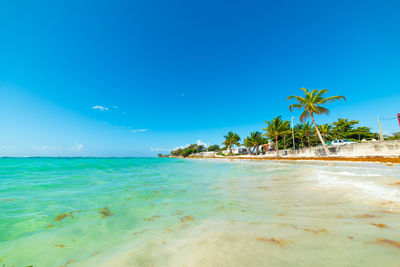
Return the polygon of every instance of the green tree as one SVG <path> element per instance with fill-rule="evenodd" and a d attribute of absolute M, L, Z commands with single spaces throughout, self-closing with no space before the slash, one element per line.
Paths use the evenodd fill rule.
<path fill-rule="evenodd" d="M 277 157 L 279 157 L 279 148 L 278 141 L 279 137 L 284 135 L 290 133 L 290 125 L 289 121 L 283 121 L 279 115 L 278 117 L 277 117 L 270 121 L 265 121 L 267 124 L 267 128 L 263 128 L 263 130 L 267 132 L 264 135 L 271 139 L 275 141 L 275 145 L 276 153 Z"/>
<path fill-rule="evenodd" d="M 319 128 L 320 132 L 322 137 L 326 140 L 326 139 L 331 132 L 331 130 L 332 126 L 330 124 L 326 123 L 319 126 Z"/>
<path fill-rule="evenodd" d="M 247 136 L 245 140 L 244 138 L 244 142 L 243 145 L 248 149 L 249 153 L 249 154 L 253 154 L 252 148 L 254 147 L 254 143 L 251 137 L 252 136 L 248 136 L 248 138 Z"/>
<path fill-rule="evenodd" d="M 385 137 L 385 140 L 400 140 L 400 132 L 396 132 L 394 133 L 390 136 Z"/>
<path fill-rule="evenodd" d="M 218 145 L 212 145 L 208 147 L 208 151 L 219 151 L 220 150 L 220 146 Z"/>
<path fill-rule="evenodd" d="M 310 116 L 313 123 L 319 138 L 327 155 L 329 155 L 329 151 L 326 145 L 322 136 L 321 135 L 314 118 L 314 114 L 328 114 L 329 110 L 321 105 L 338 100 L 342 99 L 346 100 L 344 96 L 333 96 L 325 98 L 322 96 L 330 90 L 324 89 L 320 90 L 316 89 L 309 91 L 305 87 L 300 89 L 304 91 L 305 97 L 292 95 L 288 97 L 287 100 L 294 99 L 298 102 L 289 106 L 290 110 L 297 109 L 305 109 L 300 117 L 300 121 L 302 122 Z"/>
<path fill-rule="evenodd" d="M 304 142 L 304 136 L 305 138 L 304 131 L 303 132 L 304 125 L 302 124 L 297 124 L 296 126 L 295 124 L 294 130 L 296 139 L 300 140 L 299 141 L 299 143 L 295 145 L 298 147 L 304 148 L 305 147 Z"/>
<path fill-rule="evenodd" d="M 347 135 L 347 138 L 360 141 L 363 139 L 368 139 L 377 138 L 379 134 L 371 132 L 371 128 L 370 127 L 366 127 L 362 126 L 351 130 L 349 132 Z"/>
<path fill-rule="evenodd" d="M 257 131 L 255 132 L 251 132 L 250 135 L 251 141 L 252 139 L 253 145 L 257 156 L 259 153 L 259 146 L 266 143 L 267 140 L 266 139 L 262 137 L 262 133 Z"/>
<path fill-rule="evenodd" d="M 232 147 L 233 145 L 240 146 L 239 140 L 240 142 L 240 138 L 241 139 L 238 134 L 234 133 L 231 131 L 226 135 L 224 136 L 225 140 L 223 143 L 229 150 L 229 153 L 232 154 Z"/>
<path fill-rule="evenodd" d="M 311 123 L 307 122 L 303 124 L 302 131 L 304 135 L 307 139 L 308 143 L 308 147 L 312 146 L 311 145 L 310 137 L 313 135 L 314 135 L 313 127 L 312 127 Z"/>
<path fill-rule="evenodd" d="M 349 138 L 349 134 L 353 128 L 353 126 L 359 123 L 359 121 L 355 120 L 349 120 L 346 118 L 339 118 L 337 121 L 332 124 L 334 126 L 332 130 L 332 134 L 336 139 L 340 139 Z"/>

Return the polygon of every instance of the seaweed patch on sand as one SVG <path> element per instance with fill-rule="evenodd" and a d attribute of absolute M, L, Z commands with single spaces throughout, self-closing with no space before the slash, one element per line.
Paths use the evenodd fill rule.
<path fill-rule="evenodd" d="M 377 224 L 376 223 L 372 223 L 370 224 L 378 228 L 390 228 L 385 224 L 381 223 Z"/>
<path fill-rule="evenodd" d="M 280 239 L 276 239 L 272 237 L 273 238 L 256 237 L 257 240 L 265 242 L 270 242 L 277 245 L 282 246 L 282 247 L 290 244 L 295 244 L 294 242 L 290 240 Z"/>
<path fill-rule="evenodd" d="M 398 241 L 382 238 L 379 238 L 377 237 L 375 242 L 371 242 L 369 243 L 376 244 L 385 246 L 394 247 L 400 249 L 400 242 Z"/>

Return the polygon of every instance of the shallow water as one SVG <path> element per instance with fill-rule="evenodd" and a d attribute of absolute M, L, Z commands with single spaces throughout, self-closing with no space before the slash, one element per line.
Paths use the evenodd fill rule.
<path fill-rule="evenodd" d="M 43 158 L 13 159 L 0 159 L 0 260 L 6 266 L 160 266 L 398 266 L 400 262 L 400 167 L 373 163 L 297 162 L 160 159 L 148 158 L 120 159 L 65 159 Z"/>

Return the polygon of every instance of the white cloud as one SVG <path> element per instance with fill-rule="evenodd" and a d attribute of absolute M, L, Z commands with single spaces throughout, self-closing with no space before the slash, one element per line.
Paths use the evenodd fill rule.
<path fill-rule="evenodd" d="M 112 108 L 117 109 L 119 109 L 119 106 L 115 105 L 113 105 Z"/>
<path fill-rule="evenodd" d="M 131 132 L 133 133 L 146 132 L 149 130 L 147 129 L 132 129 Z"/>
<path fill-rule="evenodd" d="M 70 148 L 74 151 L 78 151 L 82 150 L 84 146 L 82 144 L 76 143 Z"/>
<path fill-rule="evenodd" d="M 166 149 L 157 147 L 157 148 L 150 147 L 151 152 L 152 151 L 156 151 L 161 152 L 163 151 L 168 152 L 172 150 L 170 149 Z"/>
<path fill-rule="evenodd" d="M 205 143 L 200 140 L 198 140 L 196 141 L 197 145 L 202 145 L 206 147 L 210 146 L 210 143 Z"/>
<path fill-rule="evenodd" d="M 172 149 L 172 150 L 183 149 L 191 145 L 189 144 L 184 145 L 186 146 L 177 146 Z"/>
<path fill-rule="evenodd" d="M 97 105 L 92 107 L 92 108 L 96 110 L 103 111 L 107 111 L 110 109 L 107 107 Z"/>

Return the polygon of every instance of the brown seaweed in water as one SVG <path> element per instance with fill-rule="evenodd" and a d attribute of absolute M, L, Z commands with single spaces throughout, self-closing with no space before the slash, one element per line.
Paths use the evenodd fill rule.
<path fill-rule="evenodd" d="M 155 215 L 149 218 L 145 218 L 143 219 L 150 222 L 151 221 L 157 220 L 156 219 L 162 216 L 156 215 Z"/>
<path fill-rule="evenodd" d="M 400 186 L 400 182 L 395 182 L 397 183 L 392 183 L 388 185 L 392 186 Z"/>
<path fill-rule="evenodd" d="M 73 218 L 72 212 L 67 212 L 69 213 L 62 213 L 58 215 L 55 219 L 55 221 L 60 221 L 66 218 L 66 217 L 70 217 Z"/>
<path fill-rule="evenodd" d="M 194 217 L 193 217 L 189 215 L 190 216 L 185 216 L 181 218 L 180 219 L 181 222 L 184 223 L 190 221 L 194 221 Z"/>
<path fill-rule="evenodd" d="M 64 247 L 66 246 L 62 244 L 58 244 L 53 247 L 65 248 Z"/>
<path fill-rule="evenodd" d="M 389 228 L 386 224 L 380 223 L 378 224 L 372 223 L 370 224 L 379 228 Z"/>
<path fill-rule="evenodd" d="M 98 211 L 101 215 L 102 213 L 102 218 L 105 219 L 103 218 L 109 217 L 115 214 L 107 207 L 102 208 L 98 209 Z"/>
<path fill-rule="evenodd" d="M 281 239 L 270 238 L 268 239 L 269 238 L 260 237 L 256 237 L 256 239 L 264 242 L 270 242 L 274 244 L 281 245 L 279 246 L 284 246 L 290 244 L 294 244 L 294 242 L 289 240 Z"/>
<path fill-rule="evenodd" d="M 76 262 L 76 259 L 71 259 L 69 260 L 64 264 L 58 267 L 67 267 L 69 263 L 70 264 Z"/>
<path fill-rule="evenodd" d="M 81 212 L 81 210 L 78 210 L 69 212 L 65 213 L 62 213 L 58 215 L 55 219 L 55 221 L 60 221 L 66 218 L 67 217 L 69 217 L 74 218 L 73 213 L 80 212 Z"/>
<path fill-rule="evenodd" d="M 137 232 L 132 233 L 132 235 L 135 235 L 143 233 L 149 230 L 147 229 L 142 230 Z"/>

